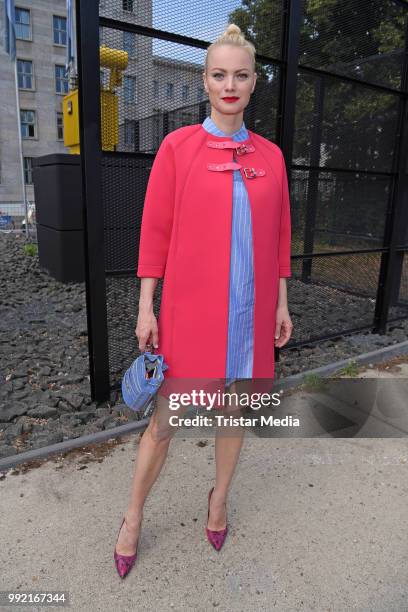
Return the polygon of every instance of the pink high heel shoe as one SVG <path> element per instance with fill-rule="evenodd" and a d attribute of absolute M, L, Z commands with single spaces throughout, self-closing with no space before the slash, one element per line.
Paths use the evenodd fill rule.
<path fill-rule="evenodd" d="M 210 530 L 207 526 L 206 529 L 207 538 L 216 551 L 219 551 L 221 548 L 224 542 L 228 532 L 228 523 L 225 528 L 221 530 Z M 208 523 L 209 516 L 210 510 L 210 501 L 211 497 L 214 487 L 209 491 L 208 500 L 208 508 L 207 525 Z"/>
<path fill-rule="evenodd" d="M 123 578 L 129 573 L 133 566 L 135 562 L 137 557 L 137 553 L 138 543 L 137 544 L 136 550 L 135 554 L 126 556 L 121 554 L 117 553 L 116 548 L 115 544 L 114 556 L 115 564 L 117 570 L 120 577 Z M 121 529 L 126 518 L 124 517 L 120 526 L 117 539 L 118 540 Z"/>

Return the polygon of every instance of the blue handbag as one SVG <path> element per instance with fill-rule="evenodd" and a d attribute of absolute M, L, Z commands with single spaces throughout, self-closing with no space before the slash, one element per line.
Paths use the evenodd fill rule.
<path fill-rule="evenodd" d="M 146 351 L 141 354 L 131 365 L 126 371 L 123 377 L 121 387 L 123 399 L 126 405 L 135 412 L 144 412 L 143 417 L 147 414 L 154 404 L 154 399 L 157 392 L 164 380 L 163 372 L 169 368 L 165 363 L 163 355 L 156 355 Z"/>

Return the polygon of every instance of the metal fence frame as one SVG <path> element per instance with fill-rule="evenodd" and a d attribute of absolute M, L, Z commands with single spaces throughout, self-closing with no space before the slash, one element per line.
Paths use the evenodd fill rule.
<path fill-rule="evenodd" d="M 104 229 L 100 206 L 101 196 L 101 156 L 99 52 L 99 30 L 101 26 L 205 49 L 210 43 L 193 38 L 99 16 L 99 1 L 77 0 L 76 18 L 78 54 L 80 129 L 86 276 L 86 292 L 91 394 L 93 401 L 106 401 L 110 395 L 108 331 L 106 300 L 106 284 L 104 264 Z M 298 64 L 300 31 L 303 15 L 303 0 L 284 0 L 282 48 L 282 59 L 278 59 L 257 55 L 259 61 L 272 62 L 282 69 L 282 85 L 278 108 L 278 123 L 277 142 L 284 153 L 290 183 L 292 168 L 311 170 L 310 207 L 316 206 L 316 184 L 319 171 L 316 160 L 311 159 L 311 165 L 292 165 L 297 77 L 298 73 L 321 75 L 364 86 L 399 96 L 399 108 L 397 143 L 391 172 L 366 171 L 358 170 L 362 174 L 387 174 L 393 181 L 387 210 L 384 244 L 382 248 L 365 249 L 326 253 L 305 253 L 292 256 L 292 260 L 302 260 L 302 276 L 305 280 L 309 277 L 312 258 L 369 253 L 381 253 L 380 273 L 373 325 L 345 330 L 347 334 L 369 328 L 378 333 L 384 334 L 390 320 L 388 315 L 391 302 L 398 293 L 404 254 L 408 252 L 408 244 L 402 244 L 404 237 L 402 232 L 408 225 L 408 5 L 405 0 L 392 0 L 407 10 L 405 38 L 405 53 L 401 91 L 324 70 Z M 324 167 L 324 171 L 357 172 L 353 170 Z M 338 338 L 337 334 L 318 339 Z M 317 131 L 313 137 L 320 137 Z"/>

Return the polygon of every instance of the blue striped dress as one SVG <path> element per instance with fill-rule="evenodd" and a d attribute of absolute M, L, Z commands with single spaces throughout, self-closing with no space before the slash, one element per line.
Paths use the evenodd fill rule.
<path fill-rule="evenodd" d="M 230 263 L 229 305 L 228 328 L 228 342 L 226 366 L 226 383 L 231 384 L 235 379 L 252 378 L 253 362 L 253 323 L 254 301 L 254 279 L 251 211 L 247 191 L 240 170 L 233 170 L 233 206 Z M 231 137 L 235 141 L 245 141 L 249 136 L 244 122 L 239 130 L 230 135 L 226 134 L 217 127 L 211 117 L 207 116 L 202 125 L 208 132 L 217 136 Z"/>

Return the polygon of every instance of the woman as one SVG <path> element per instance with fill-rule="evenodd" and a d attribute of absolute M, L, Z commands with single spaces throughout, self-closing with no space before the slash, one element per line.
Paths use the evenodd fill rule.
<path fill-rule="evenodd" d="M 224 379 L 231 392 L 238 391 L 247 380 L 272 380 L 274 376 L 274 346 L 281 347 L 288 342 L 292 331 L 292 323 L 288 312 L 286 278 L 291 276 L 290 261 L 290 206 L 285 162 L 280 147 L 247 129 L 243 122 L 243 114 L 256 84 L 254 45 L 246 41 L 237 25 L 230 24 L 224 34 L 208 47 L 203 76 L 204 86 L 211 104 L 211 114 L 203 123 L 180 128 L 165 136 L 154 160 L 146 193 L 141 230 L 137 276 L 142 279 L 136 333 L 141 351 L 150 346 L 163 355 L 169 367 L 163 387 L 168 383 L 167 397 L 178 381 L 201 380 L 204 386 L 209 380 Z M 164 464 L 172 434 L 168 425 L 168 404 L 165 391 L 161 388 L 157 406 L 141 439 L 129 504 L 119 531 L 114 556 L 119 575 L 124 578 L 134 564 L 145 501 Z M 229 488 L 242 446 L 244 429 L 234 427 L 234 435 L 216 435 L 216 481 L 208 496 L 207 538 L 216 550 L 220 550 L 228 531 L 226 505 Z M 160 277 L 164 277 L 159 322 L 153 314 L 153 294 Z"/>

